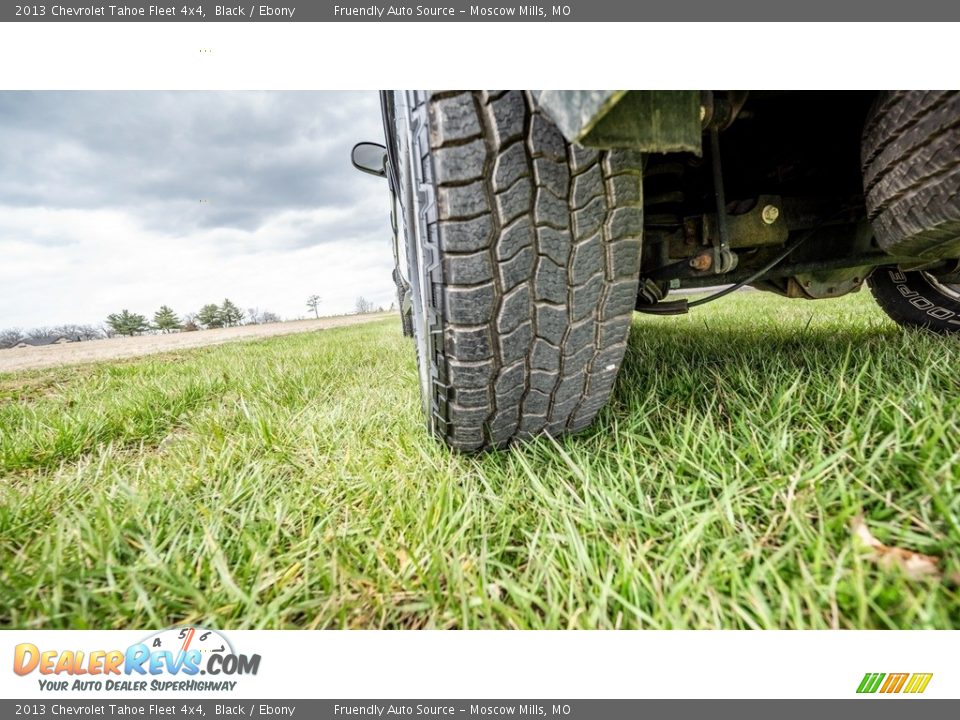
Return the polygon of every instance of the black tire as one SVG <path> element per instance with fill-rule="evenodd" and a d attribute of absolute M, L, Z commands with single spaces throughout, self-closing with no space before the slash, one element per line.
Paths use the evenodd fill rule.
<path fill-rule="evenodd" d="M 904 272 L 891 267 L 877 269 L 867 281 L 875 299 L 888 316 L 902 326 L 927 329 L 939 333 L 960 333 L 960 285 L 943 284 L 923 271 Z"/>
<path fill-rule="evenodd" d="M 512 92 L 395 93 L 388 131 L 396 144 L 409 266 L 422 394 L 429 427 L 450 446 L 465 451 L 499 446 L 543 432 L 555 434 L 586 428 L 609 398 L 624 354 L 637 292 L 642 224 L 641 160 L 638 153 L 619 151 L 601 153 L 570 146 L 551 122 L 536 109 L 529 94 Z"/>
<path fill-rule="evenodd" d="M 878 97 L 865 126 L 862 144 L 862 159 L 868 215 L 880 246 L 891 254 L 911 256 L 960 257 L 960 91 L 897 91 L 883 93 Z"/>

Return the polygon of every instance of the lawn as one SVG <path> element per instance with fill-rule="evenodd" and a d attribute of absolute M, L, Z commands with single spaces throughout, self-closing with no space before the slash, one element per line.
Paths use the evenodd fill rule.
<path fill-rule="evenodd" d="M 638 317 L 614 399 L 594 427 L 572 438 L 537 440 L 505 451 L 472 456 L 453 454 L 427 436 L 421 425 L 413 349 L 395 321 L 199 349 L 117 363 L 0 375 L 0 626 L 83 628 L 154 628 L 189 622 L 217 628 L 960 628 L 960 590 L 946 580 L 908 578 L 896 567 L 879 567 L 851 533 L 851 520 L 862 514 L 874 535 L 885 543 L 936 556 L 946 576 L 960 571 L 960 340 L 903 332 L 885 318 L 866 293 L 815 303 L 744 292 L 677 318 Z"/>

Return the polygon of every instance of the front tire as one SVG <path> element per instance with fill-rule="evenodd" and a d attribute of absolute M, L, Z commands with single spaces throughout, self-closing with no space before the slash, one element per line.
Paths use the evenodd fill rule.
<path fill-rule="evenodd" d="M 388 130 L 396 150 L 406 250 L 413 300 L 413 331 L 416 341 L 423 403 L 430 429 L 455 449 L 468 450 L 503 446 L 515 439 L 580 430 L 590 424 L 609 397 L 623 357 L 637 292 L 642 226 L 641 157 L 630 151 L 597 152 L 570 145 L 526 93 L 514 92 L 394 92 Z"/>

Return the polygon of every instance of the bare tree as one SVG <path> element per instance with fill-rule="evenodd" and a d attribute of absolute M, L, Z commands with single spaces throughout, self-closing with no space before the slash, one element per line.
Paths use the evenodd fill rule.
<path fill-rule="evenodd" d="M 362 296 L 358 296 L 355 305 L 356 314 L 364 314 L 373 312 L 376 309 L 374 303 Z"/>
<path fill-rule="evenodd" d="M 27 336 L 23 330 L 19 328 L 7 328 L 9 329 L 0 330 L 0 348 L 10 348 L 17 344 Z"/>
<path fill-rule="evenodd" d="M 103 334 L 99 329 L 91 325 L 75 324 L 64 324 L 56 326 L 36 328 L 27 333 L 27 337 L 39 339 L 56 339 L 62 337 L 75 341 L 83 341 L 102 338 Z"/>
<path fill-rule="evenodd" d="M 248 324 L 264 324 L 280 322 L 280 317 L 275 313 L 268 310 L 261 310 L 258 308 L 248 308 L 247 313 Z"/>
<path fill-rule="evenodd" d="M 319 319 L 318 308 L 322 298 L 318 295 L 314 294 L 309 297 L 307 301 L 306 306 L 315 313 L 315 317 Z"/>
<path fill-rule="evenodd" d="M 104 336 L 100 328 L 89 324 L 82 324 L 80 325 L 70 325 L 71 332 L 77 336 L 82 340 L 87 341 L 92 340 L 103 339 Z"/>
<path fill-rule="evenodd" d="M 54 329 L 46 326 L 31 328 L 27 333 L 26 337 L 30 339 L 38 340 L 55 339 L 57 336 Z"/>

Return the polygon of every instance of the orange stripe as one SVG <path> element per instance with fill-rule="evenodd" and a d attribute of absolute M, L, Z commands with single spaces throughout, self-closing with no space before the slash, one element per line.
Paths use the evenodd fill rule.
<path fill-rule="evenodd" d="M 189 629 L 182 647 L 181 652 L 187 651 L 195 633 L 195 628 L 191 627 Z"/>
<path fill-rule="evenodd" d="M 905 673 L 890 673 L 880 690 L 881 693 L 898 693 L 908 675 Z"/>

